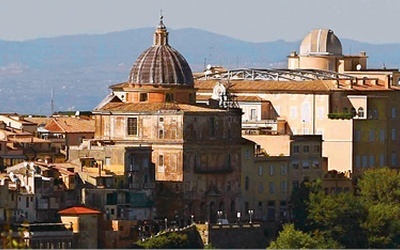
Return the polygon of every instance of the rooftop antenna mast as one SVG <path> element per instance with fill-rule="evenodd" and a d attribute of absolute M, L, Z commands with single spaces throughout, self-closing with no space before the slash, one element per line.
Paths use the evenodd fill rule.
<path fill-rule="evenodd" d="M 51 117 L 53 115 L 54 111 L 54 89 L 52 86 L 51 95 Z"/>

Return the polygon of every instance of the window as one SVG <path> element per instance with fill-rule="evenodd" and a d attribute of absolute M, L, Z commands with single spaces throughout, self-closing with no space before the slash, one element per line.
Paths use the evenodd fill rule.
<path fill-rule="evenodd" d="M 369 141 L 372 142 L 374 141 L 374 135 L 375 131 L 372 129 L 370 129 L 369 134 Z"/>
<path fill-rule="evenodd" d="M 164 155 L 159 155 L 158 160 L 158 166 L 164 166 Z"/>
<path fill-rule="evenodd" d="M 374 167 L 375 165 L 375 157 L 372 155 L 370 155 L 369 158 L 369 167 Z"/>
<path fill-rule="evenodd" d="M 148 94 L 146 93 L 140 93 L 140 94 L 139 98 L 140 102 L 144 102 L 148 100 Z"/>
<path fill-rule="evenodd" d="M 105 157 L 105 165 L 107 166 L 111 165 L 111 158 L 109 157 Z"/>
<path fill-rule="evenodd" d="M 249 190 L 249 178 L 250 177 L 246 176 L 245 181 L 245 190 Z"/>
<path fill-rule="evenodd" d="M 163 123 L 164 122 L 164 118 L 163 117 L 159 117 L 159 119 L 158 117 L 159 123 Z"/>
<path fill-rule="evenodd" d="M 384 142 L 385 138 L 385 132 L 382 128 L 380 131 L 380 142 Z"/>
<path fill-rule="evenodd" d="M 356 161 L 356 164 L 355 162 L 356 168 L 360 168 L 361 166 L 361 159 L 360 155 L 356 155 L 356 159 L 355 157 Z"/>
<path fill-rule="evenodd" d="M 282 165 L 281 168 L 281 175 L 285 175 L 286 174 L 286 170 L 287 166 L 286 165 Z"/>
<path fill-rule="evenodd" d="M 174 94 L 172 93 L 166 93 L 165 100 L 167 102 L 173 102 L 174 100 Z"/>
<path fill-rule="evenodd" d="M 269 175 L 272 175 L 270 176 L 274 175 L 274 165 L 270 165 L 269 171 Z"/>
<path fill-rule="evenodd" d="M 318 160 L 314 160 L 313 163 L 312 167 L 314 168 L 312 169 L 319 169 L 319 161 Z"/>
<path fill-rule="evenodd" d="M 313 148 L 313 153 L 317 153 L 316 154 L 320 153 L 320 145 L 314 145 Z"/>
<path fill-rule="evenodd" d="M 127 120 L 127 124 L 128 124 L 127 128 L 127 132 L 129 136 L 130 135 L 137 136 L 138 134 L 138 118 L 136 117 L 129 117 Z"/>
<path fill-rule="evenodd" d="M 298 170 L 299 168 L 299 162 L 298 161 L 294 161 L 293 163 L 292 161 L 292 169 L 294 170 Z"/>
<path fill-rule="evenodd" d="M 159 129 L 158 134 L 158 139 L 164 139 L 164 130 L 163 129 Z"/>
<path fill-rule="evenodd" d="M 380 154 L 379 158 L 379 162 L 380 166 L 385 166 L 385 159 L 383 154 Z"/>
<path fill-rule="evenodd" d="M 264 190 L 263 183 L 259 183 L 258 187 L 258 191 L 261 195 L 262 194 Z"/>
<path fill-rule="evenodd" d="M 392 128 L 392 131 L 391 136 L 392 140 L 396 140 L 396 129 L 394 128 Z"/>
<path fill-rule="evenodd" d="M 259 169 L 258 172 L 259 176 L 262 176 L 263 172 L 263 166 L 261 165 L 259 165 Z"/>
<path fill-rule="evenodd" d="M 367 167 L 367 157 L 368 156 L 364 155 L 362 157 L 362 167 L 365 168 Z"/>
<path fill-rule="evenodd" d="M 359 108 L 358 109 L 358 115 L 360 118 L 364 118 L 365 113 L 363 108 L 361 107 Z"/>
<path fill-rule="evenodd" d="M 356 130 L 355 133 L 355 141 L 357 141 L 357 142 L 361 140 L 361 131 L 360 130 Z"/>
<path fill-rule="evenodd" d="M 29 208 L 29 197 L 26 197 L 26 208 Z"/>
<path fill-rule="evenodd" d="M 397 164 L 397 157 L 396 152 L 393 151 L 392 154 L 391 159 L 392 167 L 395 167 Z"/>
<path fill-rule="evenodd" d="M 269 185 L 269 193 L 272 193 L 270 194 L 274 193 L 274 182 L 270 182 Z"/>
<path fill-rule="evenodd" d="M 302 168 L 305 169 L 309 169 L 309 162 L 307 161 L 303 161 L 302 164 Z"/>
<path fill-rule="evenodd" d="M 287 188 L 287 186 L 286 181 L 282 181 L 280 186 L 281 190 L 281 192 L 286 192 Z"/>
<path fill-rule="evenodd" d="M 250 120 L 256 120 L 257 119 L 256 114 L 256 109 L 251 109 Z"/>
<path fill-rule="evenodd" d="M 303 153 L 309 153 L 309 145 L 304 145 L 303 148 Z"/>
<path fill-rule="evenodd" d="M 299 153 L 299 146 L 297 145 L 293 145 L 292 150 L 294 154 L 295 152 L 295 154 Z"/>
<path fill-rule="evenodd" d="M 392 107 L 391 112 L 391 118 L 394 119 L 396 118 L 396 107 Z"/>

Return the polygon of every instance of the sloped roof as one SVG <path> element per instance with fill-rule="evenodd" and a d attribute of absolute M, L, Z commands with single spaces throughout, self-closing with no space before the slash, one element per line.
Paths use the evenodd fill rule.
<path fill-rule="evenodd" d="M 58 117 L 60 118 L 55 118 L 46 125 L 45 128 L 52 132 L 71 133 L 94 133 L 95 129 L 94 120 L 90 118 L 86 119 L 87 118 L 65 117 Z"/>
<path fill-rule="evenodd" d="M 229 88 L 231 92 L 237 92 L 244 91 L 249 92 L 270 91 L 293 92 L 291 91 L 318 92 L 326 92 L 337 89 L 337 88 L 334 82 L 329 80 L 321 80 L 299 81 L 285 81 L 263 80 L 254 81 L 246 80 L 229 80 Z M 203 89 L 209 91 L 213 89 L 215 85 L 219 80 L 197 80 L 195 82 L 195 86 L 199 91 L 197 92 L 202 92 Z"/>
<path fill-rule="evenodd" d="M 159 111 L 194 112 L 226 112 L 225 110 L 219 109 L 214 109 L 205 107 L 198 105 L 181 104 L 169 103 L 108 103 L 102 107 L 99 111 L 108 111 L 131 112 L 154 112 Z"/>
<path fill-rule="evenodd" d="M 63 215 L 76 215 L 93 214 L 101 214 L 101 212 L 97 210 L 89 208 L 82 206 L 75 206 L 62 210 L 58 211 L 58 214 Z"/>

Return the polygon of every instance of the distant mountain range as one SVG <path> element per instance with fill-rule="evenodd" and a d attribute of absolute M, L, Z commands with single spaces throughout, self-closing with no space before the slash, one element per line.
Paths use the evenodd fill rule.
<path fill-rule="evenodd" d="M 40 114 L 49 115 L 51 111 L 51 99 L 54 98 L 54 111 L 81 110 L 92 110 L 109 92 L 108 85 L 127 80 L 131 68 L 137 57 L 146 49 L 152 45 L 153 33 L 156 28 L 143 28 L 97 35 L 79 35 L 37 39 L 20 42 L 6 41 L 0 41 L 0 101 L 0 112 L 16 112 L 22 114 Z M 179 51 L 186 59 L 194 71 L 202 71 L 207 64 L 224 66 L 228 69 L 242 67 L 265 68 L 279 68 L 286 67 L 286 60 L 291 51 L 298 51 L 302 37 L 297 42 L 289 42 L 281 40 L 261 43 L 246 42 L 221 35 L 197 29 L 188 28 L 176 30 L 169 29 L 169 37 L 170 45 Z M 377 45 L 341 38 L 343 54 L 357 54 L 361 51 L 366 51 L 369 58 L 369 68 L 379 68 L 384 64 L 388 68 L 400 68 L 400 44 L 381 44 Z"/>

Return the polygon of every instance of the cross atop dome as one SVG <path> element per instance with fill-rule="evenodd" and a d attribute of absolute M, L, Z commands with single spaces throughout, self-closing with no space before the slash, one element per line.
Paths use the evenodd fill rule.
<path fill-rule="evenodd" d="M 166 29 L 165 24 L 164 26 L 163 19 L 162 10 L 160 10 L 160 21 L 157 27 L 157 29 Z"/>

